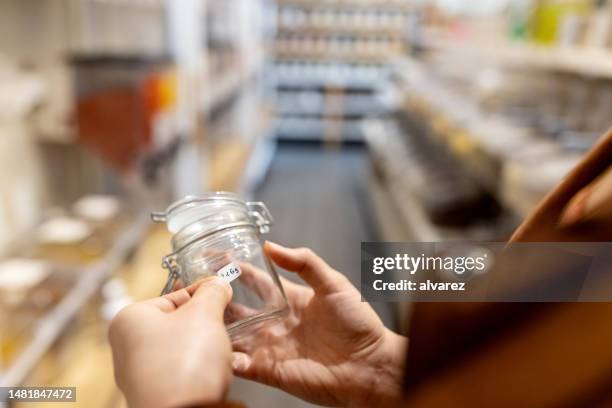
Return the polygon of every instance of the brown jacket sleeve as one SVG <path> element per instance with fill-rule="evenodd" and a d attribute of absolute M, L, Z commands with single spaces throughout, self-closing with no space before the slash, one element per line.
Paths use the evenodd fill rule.
<path fill-rule="evenodd" d="M 410 326 L 411 343 L 407 361 L 405 407 L 477 407 L 481 406 L 516 407 L 600 406 L 612 402 L 612 329 L 612 303 L 597 303 L 566 303 L 548 304 L 512 303 L 462 303 L 419 303 L 415 305 Z M 560 227 L 559 221 L 565 206 L 578 191 L 587 185 L 612 164 L 612 129 L 598 143 L 553 191 L 549 193 L 512 235 L 510 242 L 579 242 L 612 241 L 612 220 L 593 222 L 573 227 Z M 428 332 L 423 337 L 421 328 Z"/>
<path fill-rule="evenodd" d="M 510 242 L 605 242 L 612 241 L 612 220 L 582 224 L 578 226 L 567 228 L 559 227 L 559 220 L 563 210 L 570 200 L 579 190 L 587 185 L 608 168 L 612 163 L 612 128 L 599 142 L 555 189 L 549 193 L 532 213 L 525 219 L 512 236 Z"/>

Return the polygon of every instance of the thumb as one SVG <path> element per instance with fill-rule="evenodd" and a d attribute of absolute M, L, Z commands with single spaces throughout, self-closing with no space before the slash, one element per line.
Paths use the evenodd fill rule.
<path fill-rule="evenodd" d="M 232 354 L 232 367 L 235 375 L 245 379 L 256 380 L 254 370 L 253 362 L 251 357 L 247 354 L 242 352 L 238 352 L 234 351 Z"/>
<path fill-rule="evenodd" d="M 328 293 L 336 291 L 343 284 L 349 281 L 340 273 L 332 268 L 322 259 L 311 250 L 307 248 L 287 248 L 269 241 L 266 241 L 264 248 L 268 256 L 279 266 L 289 271 L 296 272 L 316 293 Z"/>
<path fill-rule="evenodd" d="M 191 300 L 185 306 L 193 309 L 197 309 L 205 315 L 214 317 L 219 319 L 223 319 L 223 314 L 225 309 L 232 299 L 233 291 L 229 283 L 219 277 L 215 276 L 203 280 L 196 284 Z"/>

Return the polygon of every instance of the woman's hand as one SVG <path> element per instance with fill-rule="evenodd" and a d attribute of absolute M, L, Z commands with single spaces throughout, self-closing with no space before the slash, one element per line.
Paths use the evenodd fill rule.
<path fill-rule="evenodd" d="M 334 270 L 309 249 L 289 249 L 267 242 L 264 250 L 279 267 L 298 273 L 311 288 L 283 280 L 283 285 L 292 311 L 284 322 L 264 327 L 253 336 L 234 343 L 234 373 L 238 376 L 271 385 L 311 402 L 327 405 L 356 406 L 370 407 L 394 405 L 401 394 L 404 357 L 407 347 L 407 339 L 386 329 L 372 308 L 366 303 L 361 301 L 361 295 L 342 274 Z"/>
<path fill-rule="evenodd" d="M 176 407 L 218 403 L 223 397 L 231 380 L 231 346 L 223 321 L 223 313 L 232 296 L 230 285 L 213 276 L 203 280 L 187 288 L 178 290 L 167 295 L 132 305 L 122 310 L 112 322 L 109 332 L 109 337 L 113 353 L 116 382 L 125 395 L 130 407 Z"/>

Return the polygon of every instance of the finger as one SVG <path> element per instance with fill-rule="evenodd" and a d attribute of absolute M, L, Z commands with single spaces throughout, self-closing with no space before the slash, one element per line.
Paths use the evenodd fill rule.
<path fill-rule="evenodd" d="M 255 379 L 255 373 L 253 369 L 253 363 L 252 358 L 247 354 L 242 352 L 238 352 L 234 351 L 232 354 L 232 367 L 235 375 L 248 379 Z"/>
<path fill-rule="evenodd" d="M 243 272 L 239 279 L 247 286 L 257 293 L 260 299 L 271 301 L 277 298 L 281 294 L 272 278 L 269 274 L 249 263 L 239 263 Z M 278 277 L 287 299 L 294 299 L 299 296 L 303 296 L 307 292 L 311 291 L 311 289 L 303 285 L 291 281 L 281 276 Z"/>
<path fill-rule="evenodd" d="M 280 388 L 279 379 L 275 369 L 275 362 L 261 354 L 253 356 L 239 351 L 234 351 L 232 354 L 232 367 L 234 375 L 238 377 L 278 388 Z"/>
<path fill-rule="evenodd" d="M 152 305 L 156 307 L 163 312 L 172 312 L 191 299 L 191 294 L 185 289 L 179 289 L 165 295 L 144 301 L 143 304 L 147 304 Z"/>
<path fill-rule="evenodd" d="M 324 261 L 312 251 L 306 248 L 298 248 L 296 249 L 286 248 L 274 243 L 267 241 L 263 247 L 269 257 L 279 266 L 287 270 L 298 273 L 300 277 L 318 293 L 335 291 L 341 283 L 345 281 L 344 276 L 338 272 L 334 270 Z"/>
<path fill-rule="evenodd" d="M 560 226 L 570 226 L 584 221 L 601 220 L 603 221 L 612 219 L 612 165 L 606 171 L 585 187 L 580 190 L 570 201 L 565 208 L 560 219 Z"/>
<path fill-rule="evenodd" d="M 172 303 L 175 309 L 179 308 L 181 306 L 191 299 L 192 295 L 187 289 L 183 288 L 167 294 L 161 297 L 166 300 Z"/>
<path fill-rule="evenodd" d="M 257 351 L 266 353 L 268 352 L 272 352 L 271 348 L 275 346 L 271 343 L 270 334 L 266 331 L 267 327 L 257 331 L 255 335 L 249 336 L 237 336 L 231 340 L 232 351 L 237 352 L 241 352 L 253 356 Z"/>
<path fill-rule="evenodd" d="M 193 290 L 192 300 L 183 308 L 196 309 L 204 315 L 212 316 L 222 321 L 224 311 L 231 300 L 233 292 L 231 286 L 221 278 L 216 276 L 212 277 L 208 277 L 195 284 L 193 289 L 187 288 L 187 290 Z"/>
<path fill-rule="evenodd" d="M 241 262 L 240 265 L 242 273 L 239 279 L 243 283 L 257 294 L 260 299 L 265 300 L 270 300 L 276 297 L 274 292 L 278 290 L 269 274 L 249 263 Z"/>
<path fill-rule="evenodd" d="M 179 308 L 190 300 L 197 289 L 199 285 L 216 277 L 209 276 L 185 288 L 183 288 L 181 283 L 179 288 L 176 283 L 174 291 L 162 296 L 147 300 L 143 303 L 152 305 L 164 312 L 171 312 Z"/>
<path fill-rule="evenodd" d="M 173 285 L 173 286 L 172 290 L 175 291 L 184 288 L 184 284 L 181 280 L 177 280 Z"/>
<path fill-rule="evenodd" d="M 292 298 L 296 296 L 301 296 L 312 292 L 312 289 L 300 283 L 294 282 L 284 277 L 280 276 L 279 275 L 279 279 L 288 298 Z"/>
<path fill-rule="evenodd" d="M 189 293 L 190 297 L 194 297 L 193 296 L 201 285 L 209 284 L 213 281 L 219 278 L 215 275 L 209 275 L 198 280 L 185 288 L 185 290 Z"/>

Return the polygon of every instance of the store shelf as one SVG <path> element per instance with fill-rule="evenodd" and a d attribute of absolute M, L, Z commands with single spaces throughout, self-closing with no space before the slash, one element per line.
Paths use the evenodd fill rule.
<path fill-rule="evenodd" d="M 406 171 L 403 154 L 403 138 L 397 127 L 386 121 L 373 119 L 363 122 L 363 135 L 374 165 L 380 176 L 379 182 L 381 191 L 388 197 L 388 201 L 393 204 L 402 223 L 408 232 L 406 239 L 418 242 L 434 242 L 460 240 L 497 240 L 515 227 L 515 219 L 513 214 L 503 214 L 495 219 L 482 223 L 476 223 L 467 227 L 449 227 L 437 225 L 430 218 L 423 204 L 418 197 L 419 183 L 411 173 Z"/>
<path fill-rule="evenodd" d="M 328 108 L 302 109 L 300 107 L 292 108 L 291 107 L 280 110 L 277 112 L 283 117 L 300 118 L 331 118 L 354 119 L 358 119 L 367 116 L 376 116 L 385 112 L 385 108 L 377 105 L 375 105 L 370 108 L 352 108 L 348 107 Z"/>
<path fill-rule="evenodd" d="M 469 43 L 449 40 L 434 40 L 426 42 L 431 49 L 442 51 L 449 51 L 462 53 L 467 57 L 471 56 L 493 60 L 512 66 L 545 70 L 552 70 L 605 79 L 612 79 L 612 52 L 599 49 L 593 49 L 570 46 L 565 47 L 557 46 L 541 46 L 532 44 L 502 40 L 484 43 L 474 42 Z"/>
<path fill-rule="evenodd" d="M 164 1 L 160 0 L 115 0 L 111 2 L 107 0 L 93 0 L 92 3 L 102 5 L 111 5 L 114 7 L 119 7 L 129 9 L 137 9 L 145 11 L 152 10 L 163 10 L 164 6 Z"/>
<path fill-rule="evenodd" d="M 436 110 L 418 95 L 413 95 L 406 98 L 404 102 L 404 114 L 409 115 L 414 122 L 419 122 L 430 131 L 424 132 L 449 151 L 461 162 L 464 167 L 479 184 L 493 194 L 496 194 L 499 180 L 501 163 L 504 159 L 489 148 L 471 131 L 465 129 L 459 124 L 453 122 L 448 112 Z"/>
<path fill-rule="evenodd" d="M 283 139 L 318 141 L 344 141 L 361 143 L 363 139 L 359 122 L 363 117 L 381 114 L 388 108 L 378 98 L 390 82 L 389 63 L 404 52 L 403 38 L 409 3 L 400 1 L 281 0 L 278 4 L 277 18 L 279 26 L 274 46 L 276 60 L 275 69 L 279 119 L 278 136 Z"/>
<path fill-rule="evenodd" d="M 388 83 L 386 78 L 382 78 L 374 80 L 343 78 L 343 77 L 326 79 L 324 78 L 311 78 L 306 77 L 302 78 L 290 78 L 286 79 L 282 78 L 277 78 L 277 88 L 287 90 L 316 89 L 323 91 L 327 89 L 340 88 L 347 91 L 364 92 L 375 92 L 381 89 Z"/>
<path fill-rule="evenodd" d="M 408 92 L 403 96 L 402 113 L 408 121 L 419 125 L 421 137 L 427 137 L 451 155 L 480 187 L 484 188 L 509 211 L 521 218 L 527 215 L 547 192 L 556 185 L 579 160 L 581 152 L 563 148 L 557 139 L 544 137 L 515 122 L 510 118 L 500 113 L 483 112 L 475 100 L 465 95 L 456 94 L 438 78 L 434 79 L 420 62 L 407 58 L 397 66 L 397 72 Z"/>
<path fill-rule="evenodd" d="M 208 112 L 212 110 L 217 106 L 234 94 L 242 87 L 243 81 L 243 77 L 241 69 L 238 67 L 232 67 L 225 72 L 220 78 L 210 82 L 210 89 L 208 94 L 204 93 L 204 111 Z"/>
<path fill-rule="evenodd" d="M 18 122 L 7 122 L 4 133 L 39 132 L 40 146 L 27 144 L 5 152 L 17 162 L 29 163 L 23 174 L 29 182 L 8 183 L 2 192 L 5 197 L 16 197 L 0 207 L 0 211 L 30 226 L 53 205 L 70 204 L 74 196 L 111 192 L 146 211 L 147 201 L 162 203 L 172 198 L 204 191 L 210 158 L 221 168 L 219 184 L 241 192 L 255 189 L 272 157 L 274 119 L 268 106 L 273 95 L 261 71 L 269 56 L 266 46 L 271 30 L 269 14 L 274 12 L 274 1 L 192 2 L 178 6 L 163 0 L 98 0 L 72 2 L 69 6 L 30 7 L 17 2 L 5 8 L 5 21 L 18 21 L 8 28 L 14 43 L 2 62 L 8 69 L 39 76 L 46 92 L 34 113 L 21 114 Z M 161 228 L 155 228 L 157 251 L 148 248 L 150 219 L 123 213 L 121 223 L 134 223 L 122 232 L 113 230 L 112 236 L 94 237 L 77 248 L 97 260 L 71 273 L 53 275 L 52 285 L 30 291 L 32 296 L 24 305 L 9 303 L 5 311 L 18 310 L 37 320 L 31 326 L 28 319 L 8 319 L 0 330 L 9 331 L 0 372 L 0 386 L 78 386 L 80 406 L 117 407 L 123 399 L 112 378 L 112 358 L 106 335 L 109 323 L 120 302 L 110 306 L 108 300 L 137 301 L 159 295 L 165 274 L 158 261 L 168 250 L 170 236 Z M 129 129 L 135 138 L 125 138 L 120 131 L 107 132 L 103 149 L 85 151 L 72 143 L 79 131 L 62 125 L 63 113 L 77 111 L 75 95 L 81 97 L 93 90 L 110 98 L 87 105 L 86 118 L 110 118 L 137 112 L 136 127 L 129 121 L 116 120 L 114 129 Z M 134 165 L 120 173 L 108 166 L 102 150 L 118 152 L 123 145 L 138 145 L 138 149 L 120 154 L 134 159 Z M 213 152 L 214 143 L 228 136 L 244 141 Z M 58 120 L 39 123 L 30 120 L 48 107 Z M 45 249 L 51 257 L 72 256 L 72 250 L 61 246 Z M 111 299 L 106 289 L 114 284 L 125 289 L 125 298 Z M 22 232 L 9 230 L 0 241 L 7 246 Z M 30 38 L 28 27 L 42 27 L 45 35 Z M 89 70 L 75 82 L 74 70 L 77 64 Z M 168 119 L 157 114 L 159 110 L 177 115 Z M 220 128 L 221 133 L 215 142 L 209 137 Z M 56 36 L 69 29 L 75 36 Z M 47 194 L 49 184 L 61 187 Z M 110 251 L 105 250 L 107 238 L 112 239 Z M 180 136 L 180 143 L 168 136 Z M 269 112 L 258 111 L 265 105 Z M 97 121 L 91 128 L 100 129 Z"/>
<path fill-rule="evenodd" d="M 278 104 L 277 112 L 284 116 L 344 117 L 367 116 L 371 116 L 380 114 L 384 112 L 386 108 L 376 95 L 350 94 L 344 93 L 334 96 L 326 96 L 325 94 L 316 92 L 278 92 L 277 100 Z"/>
<path fill-rule="evenodd" d="M 363 138 L 361 128 L 361 120 L 336 120 L 316 118 L 283 117 L 277 120 L 277 137 L 281 140 L 308 141 L 332 141 L 354 143 L 363 143 Z"/>
<path fill-rule="evenodd" d="M 367 91 L 373 92 L 380 89 L 389 84 L 390 74 L 389 68 L 381 64 L 371 64 L 367 65 L 357 64 L 329 63 L 316 63 L 300 61 L 289 61 L 277 60 L 274 67 L 275 80 L 277 88 L 295 89 L 324 89 L 332 87 L 341 87 L 346 90 Z"/>
<path fill-rule="evenodd" d="M 362 10 L 387 11 L 400 13 L 409 11 L 412 9 L 411 2 L 394 0 L 389 1 L 381 0 L 326 0 L 320 1 L 316 0 L 278 0 L 277 2 L 278 6 L 285 7 L 318 8 L 316 9 L 327 8 L 338 10 L 351 10 L 349 11 Z"/>
<path fill-rule="evenodd" d="M 329 62 L 331 61 L 355 64 L 377 64 L 388 63 L 398 56 L 398 52 L 386 52 L 366 53 L 344 52 L 334 52 L 330 51 L 318 53 L 318 52 L 303 51 L 297 52 L 293 51 L 289 52 L 277 49 L 276 54 L 277 58 L 288 60 L 315 62 Z"/>
<path fill-rule="evenodd" d="M 0 375 L 0 387 L 13 387 L 21 385 L 39 361 L 52 346 L 67 326 L 89 299 L 93 296 L 108 277 L 121 266 L 127 257 L 140 242 L 145 233 L 151 225 L 148 217 L 143 216 L 137 219 L 118 236 L 113 245 L 102 260 L 90 267 L 84 269 L 81 276 L 74 286 L 66 295 L 60 303 L 37 323 L 32 340 L 28 343 L 14 362 Z"/>
<path fill-rule="evenodd" d="M 223 74 L 218 78 L 213 78 L 208 81 L 209 88 L 203 91 L 201 100 L 203 112 L 210 112 L 227 100 L 233 95 L 239 92 L 253 77 L 262 67 L 263 63 L 261 59 L 244 65 L 237 63 L 223 71 Z"/>
<path fill-rule="evenodd" d="M 373 37 L 385 39 L 392 39 L 401 40 L 406 36 L 401 28 L 400 30 L 386 27 L 372 28 L 361 28 L 346 26 L 324 27 L 310 27 L 279 27 L 278 34 L 282 36 L 290 36 L 301 35 L 313 37 L 344 37 L 369 38 Z"/>
<path fill-rule="evenodd" d="M 223 137 L 221 142 L 209 152 L 209 173 L 208 188 L 212 191 L 235 191 L 247 194 L 252 192 L 265 173 L 273 152 L 268 142 L 274 128 L 274 122 L 271 111 L 266 108 L 260 108 L 257 114 L 258 120 L 257 126 L 250 135 L 236 135 L 232 138 Z"/>

